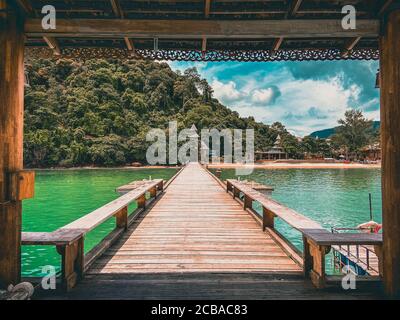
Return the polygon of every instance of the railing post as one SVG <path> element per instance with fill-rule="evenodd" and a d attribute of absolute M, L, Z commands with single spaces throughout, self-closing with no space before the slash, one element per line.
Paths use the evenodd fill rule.
<path fill-rule="evenodd" d="M 263 208 L 263 230 L 264 232 L 266 228 L 269 228 L 274 229 L 274 221 L 275 215 L 270 211 L 264 207 Z"/>
<path fill-rule="evenodd" d="M 330 247 L 328 246 L 323 246 L 315 244 L 307 239 L 303 238 L 304 239 L 303 268 L 305 276 L 307 277 L 309 276 L 313 284 L 317 288 L 325 288 L 325 256 L 328 251 L 329 253 Z"/>
<path fill-rule="evenodd" d="M 252 203 L 253 201 L 248 195 L 244 194 L 243 207 L 245 211 L 247 209 L 245 208 L 249 208 L 251 209 L 252 207 Z"/>
<path fill-rule="evenodd" d="M 164 180 L 160 180 L 162 181 L 157 185 L 158 190 L 162 192 L 164 189 Z"/>
<path fill-rule="evenodd" d="M 312 263 L 313 263 L 311 254 L 310 250 L 310 246 L 306 237 L 303 234 L 303 273 L 305 278 L 309 278 L 310 274 L 310 272 L 312 269 Z"/>
<path fill-rule="evenodd" d="M 137 199 L 137 204 L 138 208 L 142 208 L 144 209 L 146 205 L 146 198 L 145 193 Z"/>
<path fill-rule="evenodd" d="M 240 190 L 234 186 L 232 186 L 232 190 L 233 198 L 236 199 L 234 198 L 239 197 L 240 193 Z"/>
<path fill-rule="evenodd" d="M 123 208 L 115 214 L 116 222 L 116 227 L 119 228 L 123 228 L 126 230 L 128 227 L 128 207 L 125 207 Z"/>
<path fill-rule="evenodd" d="M 155 186 L 156 187 L 152 187 L 149 191 L 150 193 L 150 197 L 155 198 L 157 195 L 157 187 Z"/>
<path fill-rule="evenodd" d="M 79 239 L 68 245 L 57 246 L 57 251 L 62 257 L 62 285 L 66 291 L 70 291 L 84 275 L 84 237 L 79 238 Z"/>
<path fill-rule="evenodd" d="M 378 259 L 378 266 L 379 276 L 383 277 L 383 258 L 382 245 L 375 245 L 374 247 L 374 251 Z"/>

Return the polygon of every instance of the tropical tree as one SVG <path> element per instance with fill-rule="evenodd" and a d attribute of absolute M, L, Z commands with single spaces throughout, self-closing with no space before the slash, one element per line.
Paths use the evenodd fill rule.
<path fill-rule="evenodd" d="M 332 138 L 333 143 L 342 148 L 348 160 L 352 156 L 358 157 L 361 148 L 370 143 L 373 137 L 373 121 L 368 119 L 364 117 L 361 110 L 352 109 L 345 112 L 344 120 L 343 118 L 338 121 L 339 125 L 336 129 L 336 131 Z"/>

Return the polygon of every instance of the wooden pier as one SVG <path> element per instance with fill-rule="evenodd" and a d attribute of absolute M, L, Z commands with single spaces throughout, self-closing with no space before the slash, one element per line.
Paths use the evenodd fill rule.
<path fill-rule="evenodd" d="M 232 200 L 231 196 L 198 164 L 193 164 L 188 165 L 179 175 L 167 189 L 164 196 L 155 204 L 147 214 L 136 221 L 132 227 L 132 231 L 125 235 L 99 259 L 88 269 L 88 274 L 120 273 L 191 272 L 225 272 L 258 271 L 301 272 L 301 268 L 291 259 L 284 252 L 268 235 L 264 234 L 258 224 L 243 208 L 238 202 Z"/>
<path fill-rule="evenodd" d="M 381 245 L 382 240 L 378 236 L 365 234 L 349 238 L 343 235 L 333 235 L 311 220 L 282 205 L 237 181 L 228 180 L 226 185 L 197 163 L 190 163 L 182 169 L 165 185 L 162 180 L 151 181 L 72 223 L 51 233 L 23 233 L 23 244 L 55 245 L 63 258 L 62 290 L 53 291 L 38 291 L 35 297 L 50 299 L 208 299 L 299 299 L 380 298 L 379 282 L 373 281 L 361 282 L 356 290 L 345 291 L 339 286 L 329 284 L 329 277 L 325 277 L 324 258 L 330 244 L 363 243 Z M 107 218 L 116 216 L 116 229 L 87 254 L 83 255 L 84 235 Z M 304 255 L 274 229 L 274 218 L 280 218 L 304 234 L 306 249 Z M 252 201 L 259 201 L 263 208 L 263 217 L 255 213 L 252 207 Z M 128 217 L 126 205 L 138 199 L 138 208 Z M 143 198 L 150 190 L 150 199 Z"/>

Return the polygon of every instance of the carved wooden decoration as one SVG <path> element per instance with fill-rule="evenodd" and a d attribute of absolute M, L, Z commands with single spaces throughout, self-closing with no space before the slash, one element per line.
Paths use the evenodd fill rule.
<path fill-rule="evenodd" d="M 281 61 L 287 61 L 348 60 L 379 60 L 379 50 L 373 49 L 356 49 L 351 51 L 344 57 L 341 49 L 307 49 L 279 50 L 273 53 L 269 50 L 210 50 L 203 52 L 200 50 L 162 50 L 136 49 L 134 56 L 128 49 L 122 48 L 110 48 L 106 47 L 94 48 L 86 48 L 70 47 L 61 49 L 61 57 L 82 60 L 103 58 L 118 59 L 136 59 L 159 60 L 182 61 L 231 61 L 254 62 Z M 28 47 L 26 54 L 28 59 L 50 58 L 54 57 L 52 51 L 47 48 L 36 47 L 38 48 Z"/>

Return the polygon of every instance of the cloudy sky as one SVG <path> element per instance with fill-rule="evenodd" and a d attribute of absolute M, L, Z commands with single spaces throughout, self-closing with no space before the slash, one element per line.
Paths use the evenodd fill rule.
<path fill-rule="evenodd" d="M 345 111 L 350 108 L 362 109 L 367 117 L 374 120 L 379 120 L 379 90 L 375 88 L 375 80 L 378 62 L 374 61 L 330 61 L 328 62 L 243 62 L 173 62 L 169 63 L 173 70 L 184 70 L 189 67 L 196 66 L 202 77 L 207 79 L 214 89 L 214 96 L 227 106 L 236 111 L 242 116 L 254 116 L 256 120 L 269 124 L 278 121 L 282 122 L 290 131 L 298 135 L 303 136 L 320 129 L 330 128 L 337 125 L 337 120 L 342 117 Z"/>

